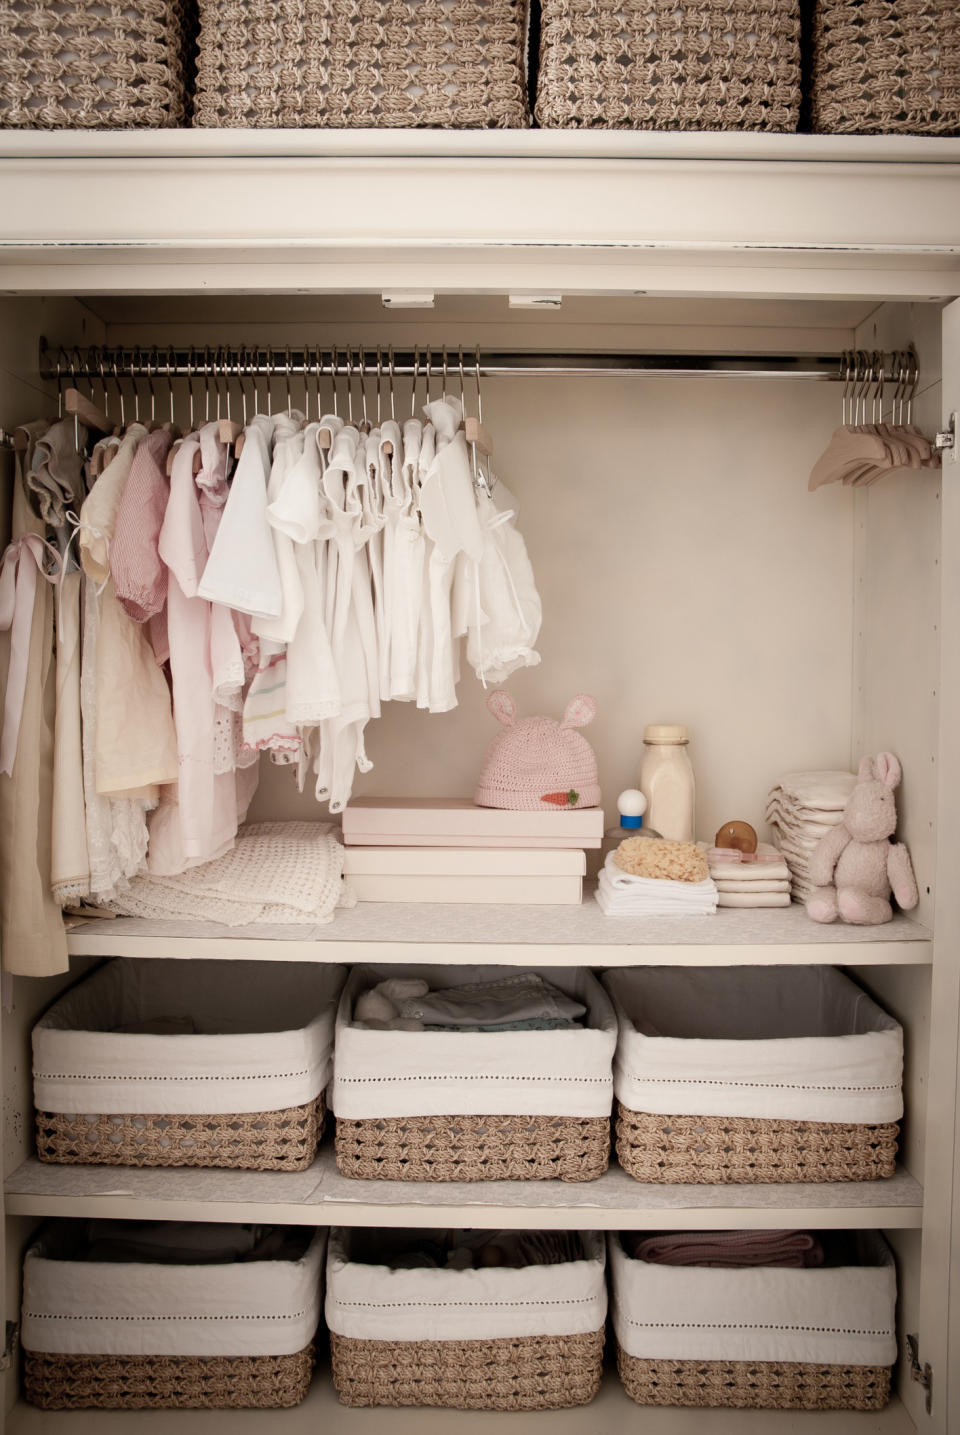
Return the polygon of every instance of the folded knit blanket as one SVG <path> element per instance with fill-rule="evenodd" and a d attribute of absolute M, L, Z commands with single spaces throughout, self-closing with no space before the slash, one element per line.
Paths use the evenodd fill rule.
<path fill-rule="evenodd" d="M 352 888 L 343 879 L 344 847 L 333 837 L 330 824 L 315 822 L 253 823 L 241 830 L 231 851 L 209 863 L 201 864 L 175 876 L 142 875 L 132 878 L 128 889 L 103 906 L 119 914 L 144 918 L 193 920 L 233 926 L 251 924 L 323 924 L 332 920 L 335 908 L 355 906 L 356 898 Z"/>
<path fill-rule="evenodd" d="M 741 854 L 734 850 L 711 848 L 707 853 L 710 877 L 719 884 L 724 881 L 734 881 L 740 884 L 752 884 L 789 879 L 789 870 L 783 854 L 770 844 L 760 843 L 756 854 Z"/>
<path fill-rule="evenodd" d="M 660 1264 L 679 1266 L 748 1267 L 763 1266 L 799 1268 L 823 1265 L 824 1253 L 820 1242 L 810 1233 L 774 1230 L 770 1231 L 736 1231 L 659 1233 L 650 1237 L 635 1235 L 623 1238 L 625 1248 L 634 1259 Z"/>

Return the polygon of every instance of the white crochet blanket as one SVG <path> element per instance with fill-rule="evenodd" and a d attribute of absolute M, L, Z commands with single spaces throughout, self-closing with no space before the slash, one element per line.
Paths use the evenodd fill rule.
<path fill-rule="evenodd" d="M 128 889 L 104 905 L 118 914 L 145 918 L 207 921 L 232 926 L 263 923 L 316 924 L 332 922 L 335 908 L 355 906 L 356 898 L 352 888 L 343 879 L 344 849 L 332 834 L 330 824 L 315 822 L 267 822 L 247 825 L 238 835 L 233 849 L 221 857 L 171 877 L 144 875 L 132 878 Z"/>

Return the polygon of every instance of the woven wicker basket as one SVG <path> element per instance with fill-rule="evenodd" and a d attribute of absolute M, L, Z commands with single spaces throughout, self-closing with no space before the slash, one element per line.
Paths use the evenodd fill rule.
<path fill-rule="evenodd" d="M 618 1371 L 626 1393 L 640 1405 L 656 1405 L 807 1410 L 843 1410 L 878 1411 L 889 1402 L 891 1373 L 889 1367 L 822 1365 L 807 1363 L 641 1359 L 628 1355 L 617 1343 Z"/>
<path fill-rule="evenodd" d="M 42 1162 L 94 1165 L 233 1168 L 253 1170 L 300 1170 L 309 1166 L 315 1157 L 325 1124 L 325 1103 L 322 1093 L 314 1102 L 273 1112 L 203 1115 L 144 1115 L 118 1114 L 91 1116 L 73 1113 L 38 1112 L 36 1119 L 37 1155 Z"/>
<path fill-rule="evenodd" d="M 529 123 L 525 72 L 526 0 L 318 0 L 199 0 L 201 22 L 195 124 L 214 127 L 424 127 L 453 128 L 526 127 Z"/>
<path fill-rule="evenodd" d="M 336 1164 L 343 1175 L 365 1179 L 433 1181 L 545 1180 L 590 1181 L 601 1176 L 609 1164 L 610 1128 L 609 1119 L 538 1116 L 447 1116 L 352 1119 L 336 1118 Z"/>
<path fill-rule="evenodd" d="M 601 1382 L 604 1328 L 590 1334 L 458 1341 L 389 1341 L 346 1338 L 331 1332 L 332 1376 L 339 1400 L 347 1406 L 439 1406 L 457 1409 L 513 1411 L 558 1409 L 586 1404 L 594 1398 Z"/>
<path fill-rule="evenodd" d="M 262 1409 L 288 1408 L 300 1403 L 307 1395 L 314 1363 L 313 1345 L 293 1355 L 257 1357 L 205 1357 L 126 1355 L 75 1355 L 24 1353 L 24 1394 L 28 1402 L 43 1409 L 255 1408 Z"/>
<path fill-rule="evenodd" d="M 790 0 L 543 0 L 536 118 L 543 127 L 639 129 L 795 131 L 800 107 L 800 6 Z"/>
<path fill-rule="evenodd" d="M 111 129 L 184 125 L 187 117 L 188 55 L 193 39 L 188 0 L 90 0 L 6 0 L 0 6 L 0 123 L 3 127 Z"/>
<path fill-rule="evenodd" d="M 955 0 L 817 0 L 814 8 L 811 105 L 814 130 L 825 133 L 900 133 L 949 135 L 960 133 L 960 9 Z"/>
<path fill-rule="evenodd" d="M 866 1125 L 768 1119 L 654 1115 L 632 1111 L 618 1101 L 615 1127 L 617 1156 L 621 1166 L 638 1181 L 689 1184 L 866 1181 L 894 1175 L 899 1125 Z"/>

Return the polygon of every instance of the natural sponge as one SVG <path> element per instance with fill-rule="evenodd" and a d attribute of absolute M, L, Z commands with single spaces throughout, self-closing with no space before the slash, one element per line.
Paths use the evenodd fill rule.
<path fill-rule="evenodd" d="M 704 852 L 694 843 L 644 837 L 637 835 L 625 839 L 614 852 L 614 863 L 627 873 L 639 877 L 689 882 L 701 882 L 709 876 L 708 862 Z"/>

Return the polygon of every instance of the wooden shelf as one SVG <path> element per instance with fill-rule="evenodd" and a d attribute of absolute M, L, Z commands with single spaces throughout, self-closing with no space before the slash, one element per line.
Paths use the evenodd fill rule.
<path fill-rule="evenodd" d="M 338 911 L 330 924 L 318 927 L 231 927 L 129 918 L 93 921 L 69 933 L 68 946 L 72 955 L 240 959 L 330 962 L 424 962 L 575 966 L 796 964 L 927 965 L 932 961 L 932 932 L 901 914 L 882 927 L 822 926 L 808 919 L 802 908 L 744 910 L 720 909 L 713 917 L 607 918 L 589 893 L 580 907 L 449 904 L 359 903 L 355 909 Z"/>
<path fill-rule="evenodd" d="M 7 1180 L 3 1204 L 9 1215 L 96 1217 L 394 1227 L 466 1226 L 608 1230 L 643 1229 L 920 1228 L 923 1195 L 921 1185 L 902 1168 L 889 1180 L 855 1183 L 702 1186 L 640 1185 L 614 1164 L 599 1181 L 588 1183 L 538 1182 L 442 1183 L 359 1181 L 339 1175 L 329 1142 L 309 1169 L 298 1173 L 88 1167 L 46 1164 L 30 1158 Z"/>
<path fill-rule="evenodd" d="M 256 1435 L 268 1428 L 272 1435 L 446 1435 L 453 1429 L 459 1435 L 543 1435 L 547 1428 L 558 1435 L 581 1435 L 588 1429 L 606 1435 L 704 1435 L 769 1435 L 774 1427 L 777 1435 L 849 1435 L 852 1429 L 873 1435 L 915 1435 L 915 1425 L 896 1398 L 882 1413 L 861 1416 L 850 1412 L 797 1412 L 749 1410 L 671 1409 L 639 1407 L 626 1396 L 614 1372 L 608 1369 L 598 1397 L 589 1406 L 554 1412 L 499 1414 L 428 1409 L 347 1409 L 338 1403 L 325 1361 L 318 1368 L 306 1400 L 295 1409 L 280 1411 L 104 1411 L 44 1412 L 19 1403 L 7 1419 L 7 1435 L 141 1435 Z"/>

